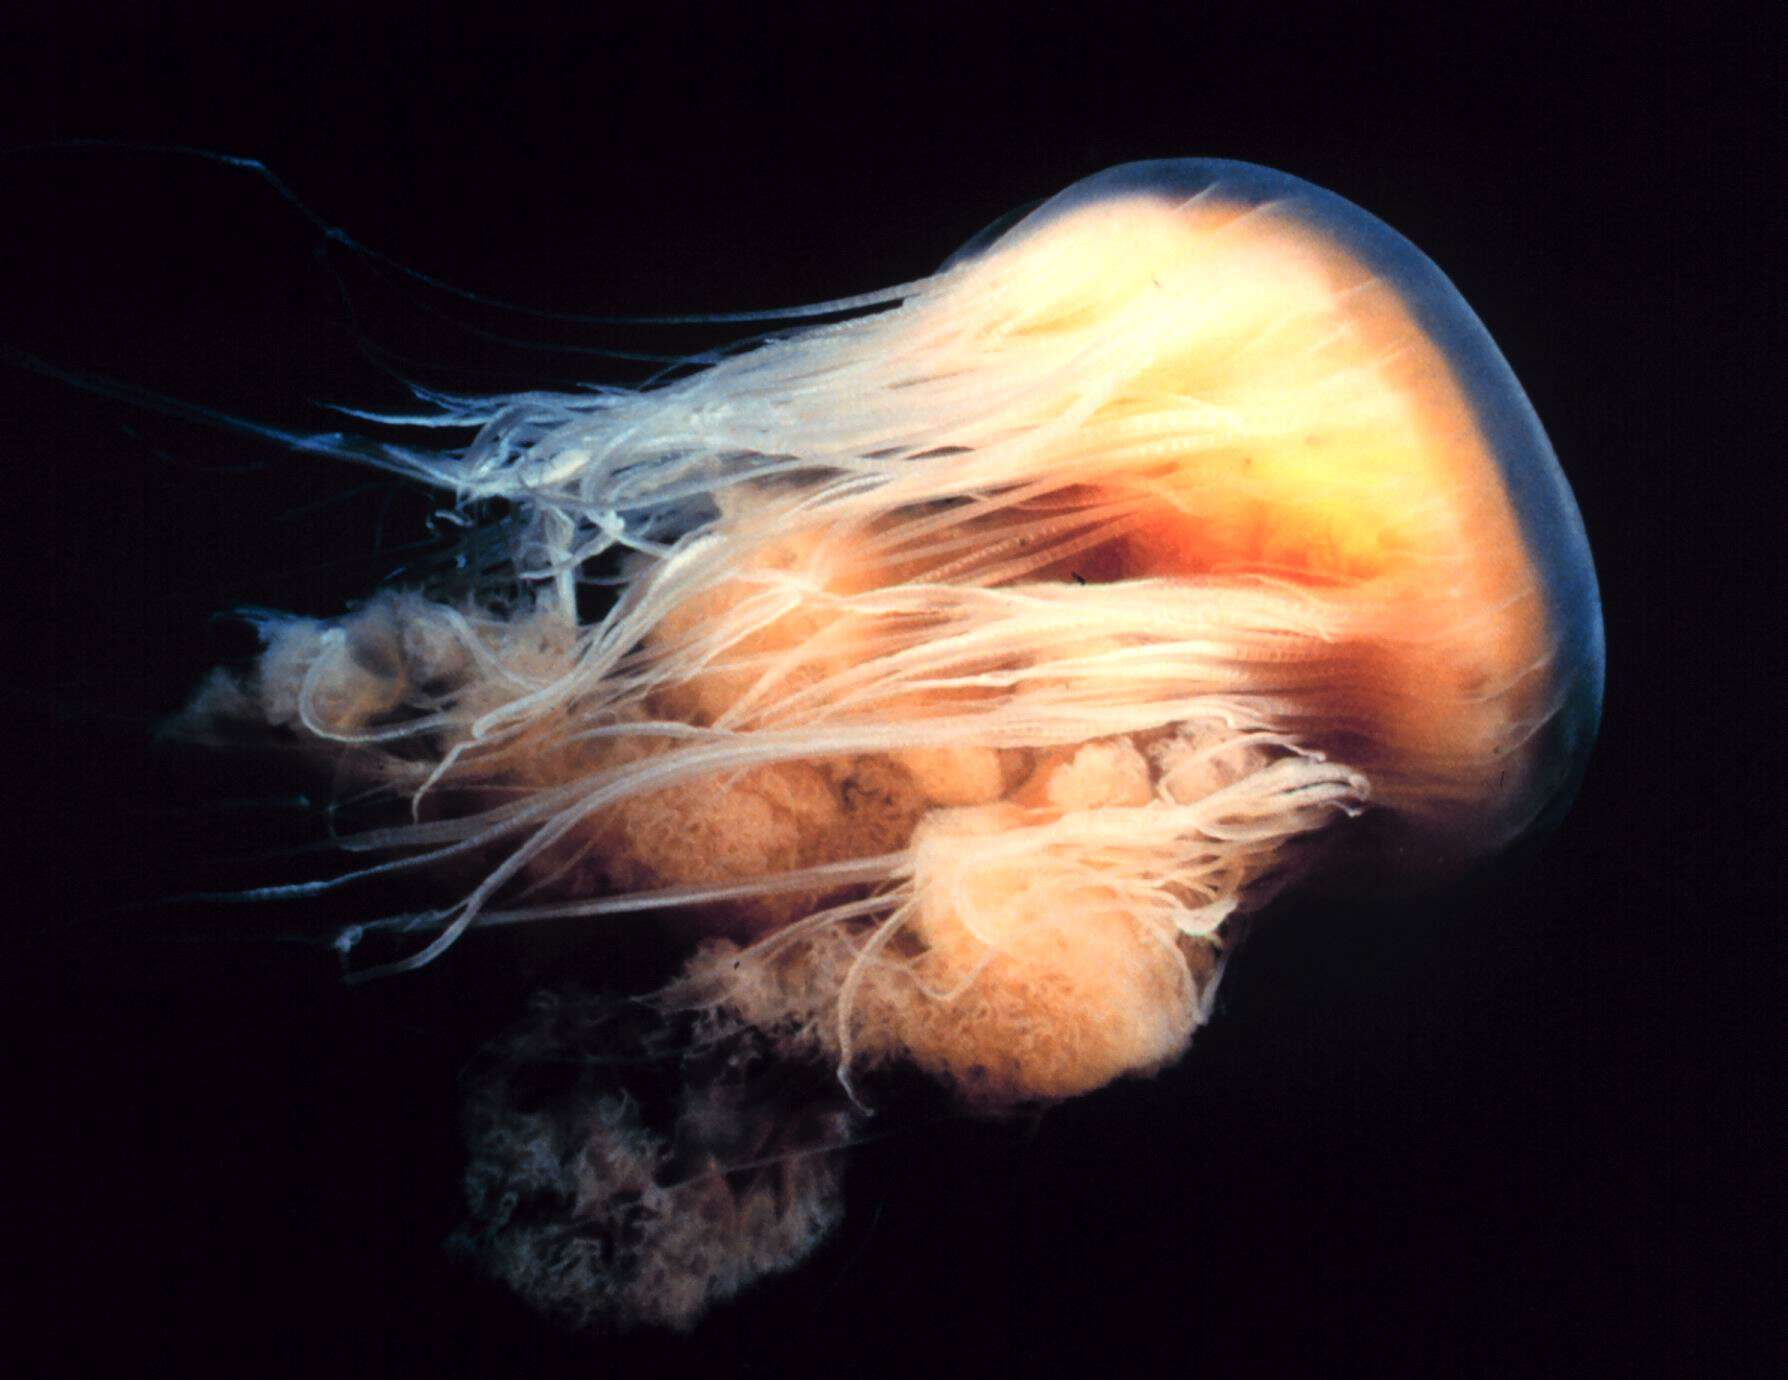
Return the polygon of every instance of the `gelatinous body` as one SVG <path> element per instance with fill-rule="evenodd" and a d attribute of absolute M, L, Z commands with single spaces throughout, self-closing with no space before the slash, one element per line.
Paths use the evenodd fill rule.
<path fill-rule="evenodd" d="M 651 388 L 444 403 L 446 416 L 481 428 L 461 451 L 387 454 L 479 513 L 504 504 L 510 587 L 383 592 L 340 620 L 271 622 L 259 670 L 207 686 L 188 721 L 246 718 L 296 733 L 415 802 L 415 820 L 366 840 L 412 861 L 481 859 L 484 879 L 429 923 L 441 932 L 406 963 L 432 959 L 472 924 L 661 908 L 699 915 L 711 934 L 670 998 L 766 1036 L 788 1057 L 829 1060 L 848 1081 L 888 1061 L 918 1064 L 982 1106 L 1071 1096 L 1175 1060 L 1202 1019 L 1241 919 L 1304 878 L 1446 877 L 1556 819 L 1575 787 L 1599 714 L 1603 654 L 1595 579 L 1575 505 L 1536 417 L 1480 322 L 1426 257 L 1357 207 L 1288 176 L 1226 161 L 1131 163 L 1088 179 L 967 247 L 940 271 Z M 579 621 L 577 583 L 618 564 L 625 582 L 603 617 Z"/>

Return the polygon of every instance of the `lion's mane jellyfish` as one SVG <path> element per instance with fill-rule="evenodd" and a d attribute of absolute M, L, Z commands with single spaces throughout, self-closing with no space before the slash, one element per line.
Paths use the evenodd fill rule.
<path fill-rule="evenodd" d="M 473 1082 L 472 1218 L 461 1239 L 537 1305 L 570 1318 L 689 1324 L 714 1299 L 809 1252 L 840 1212 L 837 1155 L 878 1067 L 916 1066 L 974 1108 L 1049 1102 L 1162 1068 L 1187 1050 L 1246 918 L 1289 887 L 1453 877 L 1556 819 L 1572 794 L 1598 720 L 1603 659 L 1597 587 L 1579 515 L 1535 414 L 1482 325 L 1429 259 L 1365 212 L 1293 177 L 1241 164 L 1190 159 L 1118 166 L 988 230 L 930 278 L 802 314 L 778 314 L 770 334 L 643 388 L 432 401 L 434 422 L 473 428 L 468 444 L 433 454 L 387 445 L 384 462 L 451 493 L 505 577 L 472 560 L 463 584 L 383 590 L 338 619 L 264 619 L 265 652 L 248 675 L 213 677 L 185 715 L 194 732 L 244 724 L 302 740 L 410 806 L 407 818 L 357 841 L 390 854 L 375 867 L 480 865 L 474 883 L 441 911 L 383 924 L 417 947 L 379 972 L 428 963 L 472 926 L 649 911 L 697 918 L 701 937 L 681 978 L 649 1007 L 678 1036 L 684 1089 L 654 1132 L 635 1098 L 583 1083 L 524 1098 L 518 1073 L 541 1048 L 652 1047 L 637 1019 L 546 1005 Z M 580 610 L 598 579 L 617 589 L 599 617 Z"/>

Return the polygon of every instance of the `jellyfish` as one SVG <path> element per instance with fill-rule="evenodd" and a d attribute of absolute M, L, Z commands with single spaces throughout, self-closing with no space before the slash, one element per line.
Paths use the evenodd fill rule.
<path fill-rule="evenodd" d="M 257 614 L 264 650 L 247 672 L 214 672 L 180 719 L 194 737 L 249 732 L 297 743 L 402 810 L 352 843 L 378 860 L 328 884 L 407 867 L 443 877 L 439 907 L 355 926 L 338 943 L 356 979 L 430 964 L 480 927 L 549 921 L 589 926 L 599 987 L 602 925 L 665 918 L 693 937 L 682 974 L 666 988 L 593 1009 L 549 999 L 473 1080 L 467 1250 L 541 1308 L 571 1320 L 690 1324 L 715 1302 L 811 1253 L 842 1212 L 838 1154 L 873 1107 L 878 1072 L 916 1069 L 977 1112 L 1046 1105 L 1173 1065 L 1206 1021 L 1236 942 L 1275 897 L 1455 880 L 1556 824 L 1575 792 L 1599 718 L 1603 655 L 1597 584 L 1577 507 L 1534 411 L 1483 326 L 1432 262 L 1372 215 L 1295 177 L 1233 161 L 1168 160 L 1116 166 L 993 225 L 927 278 L 800 312 L 765 314 L 765 332 L 638 386 L 472 398 L 423 394 L 428 413 L 391 422 L 465 428 L 463 444 L 431 452 L 388 442 L 377 461 L 445 493 L 473 534 L 446 578 L 379 590 L 336 618 Z M 638 1096 L 597 1076 L 522 1095 L 523 1071 L 546 1050 L 672 1051 L 682 1088 L 653 1127 Z M 354 968 L 375 938 L 398 956 Z"/>

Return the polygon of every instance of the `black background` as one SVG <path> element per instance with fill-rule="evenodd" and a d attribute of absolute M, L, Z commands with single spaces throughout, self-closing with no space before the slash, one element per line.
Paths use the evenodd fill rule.
<path fill-rule="evenodd" d="M 852 6 L 660 6 L 607 19 L 506 7 L 477 16 L 368 3 L 249 20 L 236 7 L 100 6 L 6 24 L 11 109 L 0 155 L 10 602 L 4 725 L 16 739 L 9 861 L 5 1146 L 11 1374 L 340 1375 L 1336 1374 L 1732 1373 L 1755 1348 L 1780 1346 L 1778 926 L 1783 908 L 1771 740 L 1780 711 L 1773 449 L 1749 433 L 1779 387 L 1779 358 L 1759 351 L 1778 298 L 1762 276 L 1781 244 L 1759 220 L 1783 163 L 1770 34 L 1641 12 L 1614 29 L 1485 16 L 1453 26 L 1356 11 L 1319 21 L 1269 8 L 1230 28 L 1188 6 L 1146 21 L 1112 5 L 1070 25 L 1037 12 L 934 6 L 863 20 Z M 189 890 L 303 876 L 327 858 L 262 857 L 316 837 L 316 813 L 243 803 L 294 787 L 150 748 L 149 731 L 209 665 L 247 652 L 243 631 L 210 615 L 241 602 L 329 614 L 398 564 L 427 507 L 355 471 L 20 369 L 18 354 L 279 426 L 331 426 L 314 402 L 394 403 L 376 347 L 435 382 L 476 389 L 628 376 L 628 364 L 567 353 L 574 344 L 688 347 L 695 339 L 530 318 L 396 277 L 320 230 L 257 172 L 181 153 L 70 146 L 84 138 L 258 158 L 327 224 L 433 278 L 509 302 L 590 314 L 749 309 L 824 299 L 921 275 L 997 214 L 1127 158 L 1216 154 L 1283 167 L 1370 208 L 1427 250 L 1477 308 L 1529 390 L 1577 491 L 1604 584 L 1610 653 L 1605 731 L 1578 808 L 1543 853 L 1467 894 L 1402 908 L 1288 911 L 1232 972 L 1224 1014 L 1181 1067 L 1012 1124 L 944 1117 L 858 1149 L 843 1232 L 808 1266 L 716 1311 L 694 1336 L 565 1337 L 445 1259 L 439 1244 L 457 1220 L 457 1071 L 543 985 L 600 987 L 625 966 L 585 934 L 470 941 L 424 976 L 349 991 L 314 947 L 229 937 L 313 933 L 390 907 L 376 889 L 296 913 L 164 902 Z"/>

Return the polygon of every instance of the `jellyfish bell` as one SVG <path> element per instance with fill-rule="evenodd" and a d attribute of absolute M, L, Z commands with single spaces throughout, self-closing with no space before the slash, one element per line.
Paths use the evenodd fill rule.
<path fill-rule="evenodd" d="M 1137 298 L 1140 290 L 1176 298 L 1177 332 L 1161 331 L 1152 368 L 1171 375 L 1159 397 L 1176 387 L 1211 406 L 1230 436 L 1193 424 L 1179 433 L 1190 461 L 1175 471 L 1169 496 L 1127 542 L 1107 547 L 1106 577 L 1253 575 L 1315 587 L 1361 589 L 1380 612 L 1376 663 L 1335 681 L 1338 695 L 1369 686 L 1388 698 L 1371 718 L 1421 756 L 1380 765 L 1373 778 L 1379 811 L 1447 830 L 1454 855 L 1486 855 L 1561 816 L 1573 793 L 1599 720 L 1603 656 L 1596 580 L 1577 506 L 1530 403 L 1477 316 L 1427 257 L 1386 225 L 1337 196 L 1282 173 L 1223 160 L 1164 160 L 1123 165 L 1081 181 L 960 254 L 957 263 L 995 254 L 1034 256 L 1038 272 L 1062 274 L 1061 312 Z M 1449 760 L 1473 779 L 1445 784 L 1434 771 Z M 1125 403 L 1169 421 L 1134 393 Z M 1337 742 L 1332 729 L 1316 729 L 1313 740 Z M 1488 780 L 1476 768 L 1495 758 Z"/>
<path fill-rule="evenodd" d="M 915 1064 L 983 1108 L 1072 1096 L 1176 1060 L 1204 1019 L 1238 929 L 1276 895 L 1322 876 L 1448 876 L 1556 820 L 1579 778 L 1599 711 L 1603 650 L 1595 579 L 1576 506 L 1533 410 L 1482 326 L 1432 262 L 1358 207 L 1283 174 L 1219 160 L 1175 160 L 1112 168 L 977 238 L 930 278 L 820 309 L 822 316 L 643 389 L 435 403 L 478 434 L 445 455 L 387 448 L 384 461 L 450 491 L 474 513 L 502 505 L 513 589 L 498 600 L 470 588 L 380 592 L 344 619 L 276 622 L 256 671 L 209 684 L 188 719 L 248 718 L 359 762 L 414 814 L 362 842 L 416 865 L 489 864 L 461 901 L 427 919 L 438 934 L 396 968 L 429 961 L 477 924 L 651 912 L 695 916 L 708 937 L 662 1002 L 756 1030 L 789 1058 L 831 1061 L 848 1086 L 881 1064 Z M 623 584 L 600 618 L 579 617 L 578 581 L 617 568 Z"/>

